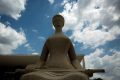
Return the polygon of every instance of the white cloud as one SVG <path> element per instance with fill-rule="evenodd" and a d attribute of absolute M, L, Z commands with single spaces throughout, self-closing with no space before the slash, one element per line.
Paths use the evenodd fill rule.
<path fill-rule="evenodd" d="M 0 54 L 6 55 L 7 54 L 11 54 L 13 50 L 17 49 L 20 45 L 25 44 L 27 41 L 23 30 L 22 30 L 19 32 L 18 32 L 14 29 L 9 26 L 3 25 L 5 24 L 0 23 Z"/>
<path fill-rule="evenodd" d="M 54 2 L 54 0 L 47 0 L 51 3 L 49 4 L 53 4 Z"/>
<path fill-rule="evenodd" d="M 4 14 L 10 16 L 15 19 L 17 20 L 21 15 L 21 12 L 25 10 L 26 0 L 0 0 L 0 14 Z"/>
<path fill-rule="evenodd" d="M 62 0 L 64 1 L 60 4 L 65 7 L 64 8 L 64 9 L 60 14 L 64 16 L 65 20 L 65 26 L 63 29 L 64 32 L 71 31 L 73 35 L 69 36 L 74 42 L 83 43 L 84 46 L 82 47 L 91 47 L 95 49 L 95 52 L 91 53 L 85 57 L 86 61 L 86 67 L 89 68 L 102 68 L 106 70 L 106 73 L 104 74 L 97 74 L 93 76 L 96 77 L 103 77 L 103 80 L 119 80 L 120 78 L 120 51 L 117 51 L 113 50 L 114 54 L 110 55 L 107 55 L 107 53 L 105 53 L 103 49 L 96 49 L 96 48 L 106 43 L 115 39 L 117 39 L 120 34 L 120 4 L 120 0 L 83 0 L 73 1 L 69 2 L 69 0 Z"/>
<path fill-rule="evenodd" d="M 100 66 L 101 68 L 102 62 L 101 60 L 103 59 L 100 58 L 104 51 L 102 50 L 104 49 L 96 49 L 94 52 L 89 55 L 87 55 L 85 56 L 86 62 L 86 68 L 95 68 Z M 104 68 L 104 67 L 103 66 L 103 68 Z"/>
<path fill-rule="evenodd" d="M 102 74 L 95 74 L 94 77 L 100 77 L 104 79 L 102 80 L 119 80 L 120 78 L 120 51 L 113 50 L 113 54 L 111 55 L 104 55 L 103 57 L 101 56 L 105 53 L 103 49 L 96 49 L 95 52 L 94 52 L 89 55 L 85 56 L 86 66 L 86 68 L 90 68 L 95 69 L 93 68 L 97 69 L 95 68 L 101 69 L 105 69 L 106 73 Z"/>
<path fill-rule="evenodd" d="M 41 40 L 45 40 L 45 37 L 41 36 L 36 37 Z M 34 29 L 32 30 L 33 32 L 38 34 L 39 33 L 38 30 Z"/>
<path fill-rule="evenodd" d="M 62 6 L 66 4 L 66 2 L 67 4 L 69 0 L 63 0 L 63 2 L 61 4 Z"/>
<path fill-rule="evenodd" d="M 29 51 L 35 51 L 30 45 L 29 43 L 26 43 L 25 46 Z"/>
<path fill-rule="evenodd" d="M 100 45 L 104 45 L 106 42 L 111 41 L 117 38 L 118 35 L 120 35 L 120 22 L 119 24 L 120 18 L 120 14 L 117 12 L 120 12 L 119 8 L 117 8 L 120 2 L 119 0 L 111 1 L 113 0 L 78 0 L 78 2 L 72 1 L 74 2 L 69 2 L 66 0 L 64 0 L 62 4 L 63 6 L 64 4 L 64 8 L 63 12 L 59 13 L 62 14 L 64 16 L 65 20 L 65 27 L 63 29 L 64 32 L 71 30 L 72 32 L 71 39 L 80 43 L 82 43 L 86 46 L 95 47 L 93 48 L 100 46 Z M 114 4 L 116 5 L 113 5 Z"/>
<path fill-rule="evenodd" d="M 32 29 L 33 32 L 38 33 L 38 30 L 34 29 Z"/>
<path fill-rule="evenodd" d="M 38 53 L 34 52 L 34 53 L 31 54 L 33 55 L 40 55 L 40 53 Z"/>
<path fill-rule="evenodd" d="M 104 45 L 106 42 L 111 41 L 117 38 L 118 36 L 119 34 L 120 36 L 120 28 L 118 26 L 114 26 L 114 27 L 108 30 L 109 31 L 99 30 L 92 30 L 92 29 L 88 27 L 83 30 L 84 31 L 76 30 L 74 31 L 71 37 L 73 40 L 74 38 L 74 42 L 76 42 L 83 43 L 83 44 L 88 46 L 91 47 L 95 47 L 93 48 L 100 46 L 100 45 Z"/>
<path fill-rule="evenodd" d="M 45 40 L 45 37 L 41 36 L 39 36 L 38 39 L 43 40 Z"/>

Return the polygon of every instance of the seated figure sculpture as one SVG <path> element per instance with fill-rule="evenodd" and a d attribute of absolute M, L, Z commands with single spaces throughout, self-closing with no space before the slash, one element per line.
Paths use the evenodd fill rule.
<path fill-rule="evenodd" d="M 59 15 L 55 15 L 52 20 L 53 24 L 53 25 L 55 28 L 55 34 L 54 34 L 46 40 L 46 41 L 43 48 L 40 58 L 40 63 L 36 63 L 39 65 L 32 67 L 33 66 L 29 66 L 25 69 L 30 70 L 29 73 L 24 74 L 21 78 L 21 80 L 88 80 L 88 76 L 85 74 L 81 72 L 79 72 L 76 70 L 83 70 L 83 69 L 77 59 L 74 48 L 72 44 L 72 43 L 68 37 L 64 35 L 62 31 L 62 27 L 64 26 L 64 20 L 63 16 Z M 69 60 L 68 58 L 69 56 Z M 76 71 L 74 71 L 75 69 Z"/>

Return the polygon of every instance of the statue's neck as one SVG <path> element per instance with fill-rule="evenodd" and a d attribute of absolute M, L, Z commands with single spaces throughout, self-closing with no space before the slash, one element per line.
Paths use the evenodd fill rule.
<path fill-rule="evenodd" d="M 56 29 L 55 31 L 55 35 L 57 33 L 63 33 L 62 30 L 63 29 Z"/>

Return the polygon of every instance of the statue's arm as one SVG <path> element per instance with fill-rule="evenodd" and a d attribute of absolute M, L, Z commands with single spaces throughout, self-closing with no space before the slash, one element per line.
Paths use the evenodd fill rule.
<path fill-rule="evenodd" d="M 70 40 L 70 44 L 69 48 L 68 53 L 71 63 L 72 64 L 74 68 L 79 69 L 81 69 L 82 68 L 78 60 L 77 59 L 75 51 L 71 41 Z"/>
<path fill-rule="evenodd" d="M 44 66 L 46 61 L 47 61 L 47 59 L 49 51 L 47 44 L 48 44 L 48 40 L 46 40 L 45 44 L 44 44 L 40 58 L 41 67 L 42 66 Z"/>
<path fill-rule="evenodd" d="M 36 62 L 35 64 L 31 64 L 26 67 L 26 72 L 30 72 L 35 71 L 35 69 L 43 68 L 41 67 L 44 66 L 45 62 L 46 62 L 47 58 L 49 52 L 47 46 L 47 41 L 46 41 L 43 47 L 41 56 L 40 57 L 40 61 Z"/>

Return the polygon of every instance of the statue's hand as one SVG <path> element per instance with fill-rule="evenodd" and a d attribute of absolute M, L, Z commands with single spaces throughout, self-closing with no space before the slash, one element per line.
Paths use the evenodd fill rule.
<path fill-rule="evenodd" d="M 93 75 L 93 73 L 89 71 L 85 71 L 85 75 L 86 74 L 90 77 L 94 76 Z"/>

